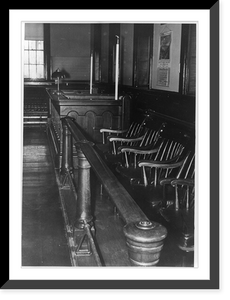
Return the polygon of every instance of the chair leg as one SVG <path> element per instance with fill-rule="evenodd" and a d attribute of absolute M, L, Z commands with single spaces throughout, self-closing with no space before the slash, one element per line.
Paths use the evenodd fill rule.
<path fill-rule="evenodd" d="M 129 168 L 129 163 L 126 151 L 124 154 L 125 154 L 125 164 L 126 168 Z"/>
<path fill-rule="evenodd" d="M 102 197 L 103 193 L 103 186 L 104 185 L 100 184 L 100 194 Z"/>
<path fill-rule="evenodd" d="M 186 210 L 189 210 L 190 205 L 189 204 L 189 186 L 187 186 L 186 193 Z"/>
<path fill-rule="evenodd" d="M 148 180 L 147 179 L 145 167 L 142 167 L 143 173 L 143 177 L 144 185 L 146 188 L 148 184 Z"/>
<path fill-rule="evenodd" d="M 176 184 L 175 189 L 175 210 L 179 210 L 179 203 L 178 188 Z"/>

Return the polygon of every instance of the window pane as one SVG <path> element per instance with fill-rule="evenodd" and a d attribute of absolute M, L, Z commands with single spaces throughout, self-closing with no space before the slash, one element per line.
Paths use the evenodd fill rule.
<path fill-rule="evenodd" d="M 36 52 L 34 51 L 29 51 L 29 64 L 36 64 Z"/>
<path fill-rule="evenodd" d="M 29 43 L 28 42 L 30 41 L 26 40 L 24 42 L 24 49 L 28 49 L 29 47 Z"/>
<path fill-rule="evenodd" d="M 24 78 L 29 78 L 29 66 L 28 65 L 24 65 Z"/>
<path fill-rule="evenodd" d="M 29 77 L 32 78 L 36 78 L 36 65 L 29 65 Z"/>
<path fill-rule="evenodd" d="M 44 41 L 37 41 L 37 49 L 39 50 L 43 50 L 44 48 Z"/>
<path fill-rule="evenodd" d="M 29 49 L 30 49 L 33 50 L 31 49 L 35 50 L 36 48 L 36 41 L 32 41 L 30 40 L 28 41 L 29 45 Z"/>
<path fill-rule="evenodd" d="M 28 51 L 24 51 L 24 64 L 28 64 Z"/>
<path fill-rule="evenodd" d="M 43 57 L 43 51 L 37 51 L 37 64 L 43 64 L 43 60 L 44 62 Z"/>
<path fill-rule="evenodd" d="M 44 66 L 42 65 L 37 65 L 37 78 L 44 78 Z"/>

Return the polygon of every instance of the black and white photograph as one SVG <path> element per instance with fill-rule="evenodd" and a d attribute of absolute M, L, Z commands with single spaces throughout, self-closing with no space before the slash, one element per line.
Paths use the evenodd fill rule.
<path fill-rule="evenodd" d="M 214 92 L 209 94 L 210 84 L 216 60 L 210 67 L 210 43 L 214 44 L 214 25 L 218 18 L 217 10 L 199 10 L 191 14 L 189 10 L 173 15 L 170 10 L 159 13 L 154 10 L 139 11 L 131 10 L 129 16 L 126 10 L 56 10 L 28 10 L 20 14 L 13 11 L 14 21 L 14 41 L 21 48 L 10 64 L 19 66 L 17 81 L 13 75 L 19 104 L 14 105 L 14 124 L 19 132 L 16 142 L 20 150 L 14 158 L 15 166 L 20 168 L 16 187 L 19 191 L 10 204 L 11 227 L 10 240 L 11 279 L 21 281 L 21 286 L 32 288 L 46 286 L 53 289 L 70 288 L 84 289 L 141 288 L 167 289 L 175 283 L 174 288 L 193 288 L 199 286 L 218 288 L 217 247 L 218 198 L 213 199 L 218 193 L 216 159 L 214 155 L 216 134 L 208 135 L 217 123 L 216 117 L 218 102 L 213 101 Z"/>
<path fill-rule="evenodd" d="M 196 45 L 196 23 L 96 23 L 77 23 L 24 23 L 23 50 L 24 76 L 23 159 L 22 240 L 22 266 L 84 266 L 195 267 L 194 245 L 196 193 L 195 188 L 195 161 Z M 163 69 L 157 69 L 164 60 Z M 165 34 L 165 28 L 171 32 Z"/>

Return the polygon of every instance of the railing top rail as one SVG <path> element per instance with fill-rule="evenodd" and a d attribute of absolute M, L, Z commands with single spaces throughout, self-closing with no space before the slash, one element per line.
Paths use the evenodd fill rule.
<path fill-rule="evenodd" d="M 82 132 L 80 126 L 74 122 L 72 120 L 69 116 L 62 119 L 66 124 L 78 146 L 80 147 L 85 156 L 89 162 L 92 168 L 103 185 L 105 189 L 117 208 L 120 214 L 123 219 L 127 224 L 133 222 L 144 221 L 148 221 L 147 217 L 126 190 L 109 168 L 96 151 L 92 142 L 86 139 L 86 138 Z"/>

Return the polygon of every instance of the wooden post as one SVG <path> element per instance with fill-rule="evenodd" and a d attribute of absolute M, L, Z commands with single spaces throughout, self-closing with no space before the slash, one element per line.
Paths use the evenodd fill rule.
<path fill-rule="evenodd" d="M 162 250 L 164 241 L 167 235 L 167 231 L 165 227 L 158 223 L 146 220 L 142 220 L 144 221 L 135 222 L 128 224 L 124 227 L 124 233 L 126 237 L 126 242 L 128 249 L 129 256 L 131 263 L 135 266 L 154 266 L 159 262 L 161 250 Z"/>
<path fill-rule="evenodd" d="M 178 191 L 178 187 L 179 186 L 175 185 L 175 210 L 178 211 L 179 209 L 179 198 Z"/>
<path fill-rule="evenodd" d="M 116 51 L 115 68 L 115 100 L 118 100 L 118 93 L 119 77 L 119 36 L 116 35 Z"/>
<path fill-rule="evenodd" d="M 61 171 L 61 175 L 63 178 L 62 185 L 65 185 L 66 180 L 68 176 L 68 175 L 73 173 L 73 163 L 72 156 L 73 158 L 72 151 L 72 137 L 64 120 L 63 118 L 62 120 L 63 135 L 62 152 L 62 156 Z"/>
<path fill-rule="evenodd" d="M 77 188 L 77 192 L 76 215 L 76 219 L 74 225 L 74 243 L 76 251 L 76 255 L 81 256 L 86 256 L 92 254 L 90 244 L 86 232 L 86 225 L 89 226 L 91 231 L 95 233 L 95 230 L 93 222 L 93 218 L 91 212 L 91 201 L 90 178 L 90 165 L 88 161 L 83 153 L 81 149 L 81 143 L 87 142 L 89 141 L 80 141 L 75 144 L 76 146 L 78 158 L 78 169 Z"/>
<path fill-rule="evenodd" d="M 90 59 L 90 94 L 94 93 L 93 92 L 93 52 L 91 52 Z"/>

